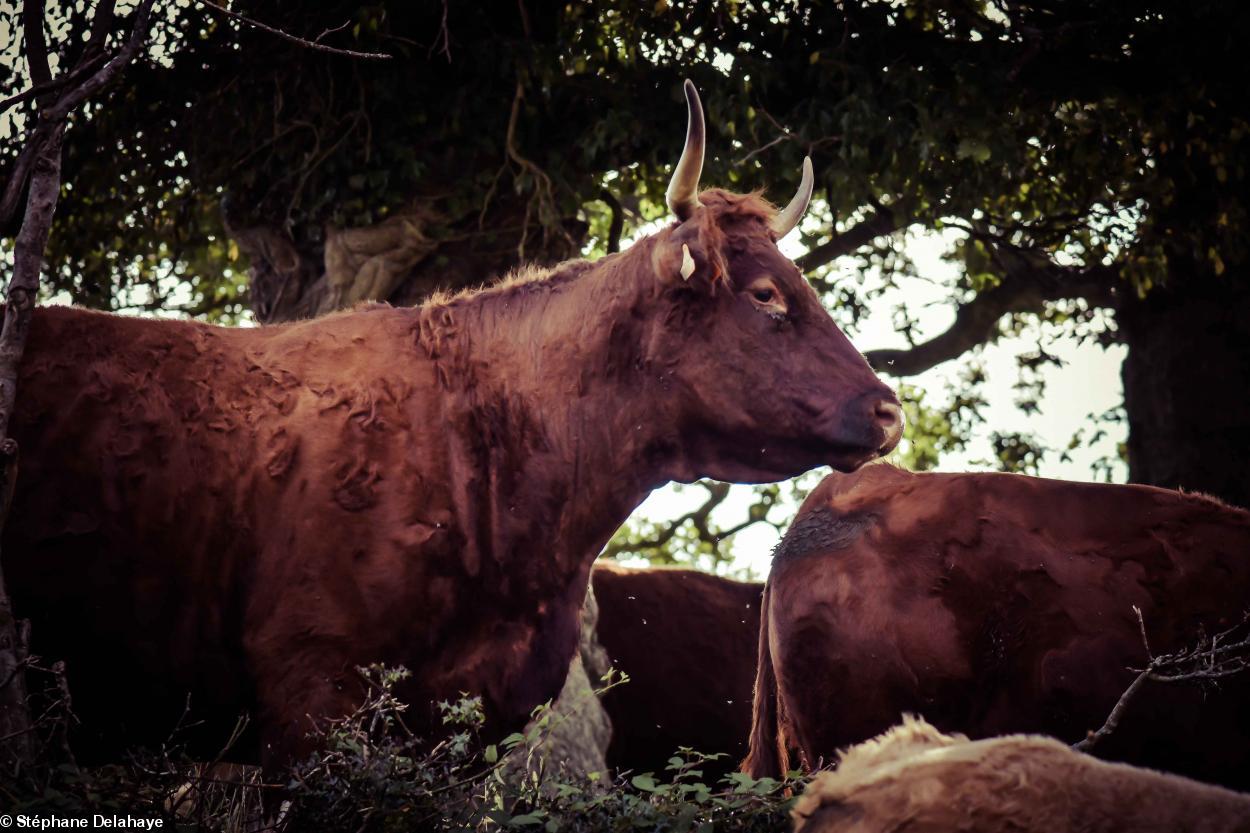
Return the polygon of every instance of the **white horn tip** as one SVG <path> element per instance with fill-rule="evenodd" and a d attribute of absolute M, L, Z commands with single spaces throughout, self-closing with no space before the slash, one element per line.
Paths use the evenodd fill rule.
<path fill-rule="evenodd" d="M 683 280 L 688 280 L 694 272 L 696 268 L 695 262 L 691 254 L 687 244 L 682 244 L 683 255 L 682 262 L 680 269 L 680 274 Z"/>

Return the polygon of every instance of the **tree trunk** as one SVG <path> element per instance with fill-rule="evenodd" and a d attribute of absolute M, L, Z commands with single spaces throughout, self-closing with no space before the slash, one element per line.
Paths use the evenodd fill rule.
<path fill-rule="evenodd" d="M 419 202 L 373 226 L 347 229 L 327 227 L 319 235 L 300 228 L 298 241 L 276 224 L 249 223 L 234 216 L 230 205 L 222 206 L 228 232 L 249 259 L 251 305 L 257 319 L 267 324 L 314 317 L 368 301 L 384 301 L 397 305 L 416 305 L 436 291 L 456 291 L 490 284 L 523 262 L 550 265 L 577 255 L 586 238 L 586 223 L 567 218 L 558 230 L 540 228 L 526 213 L 529 195 L 509 195 L 495 199 L 486 215 L 465 216 L 448 223 L 438 209 Z"/>
<path fill-rule="evenodd" d="M 1128 426 L 1129 481 L 1207 493 L 1239 506 L 1250 506 L 1250 479 L 1246 473 L 1250 455 L 1250 416 L 1245 411 L 1246 392 L 1250 389 L 1250 288 L 1240 275 L 1212 275 L 1206 264 L 1192 264 L 1190 274 L 1180 274 L 1173 259 L 1173 280 L 1165 287 L 1154 288 L 1145 299 L 1129 298 L 1121 303 L 1117 317 L 1128 352 L 1122 371 Z"/>
<path fill-rule="evenodd" d="M 17 475 L 19 450 L 15 441 L 7 435 L 16 401 L 18 368 L 22 358 L 38 290 L 43 257 L 60 189 L 61 155 L 64 123 L 52 128 L 48 137 L 35 152 L 24 217 L 14 245 L 14 267 L 7 291 L 0 330 L 0 529 L 2 533 L 13 497 Z M 34 761 L 36 750 L 34 726 L 28 704 L 25 671 L 29 641 L 28 623 L 17 619 L 0 572 L 0 769 L 17 775 Z"/>

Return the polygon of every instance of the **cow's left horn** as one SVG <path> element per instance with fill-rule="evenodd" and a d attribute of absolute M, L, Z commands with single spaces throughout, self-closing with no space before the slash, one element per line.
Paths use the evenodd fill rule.
<path fill-rule="evenodd" d="M 810 157 L 805 157 L 803 164 L 801 181 L 797 192 L 788 205 L 775 216 L 771 223 L 771 227 L 779 239 L 785 236 L 797 226 L 807 208 L 813 192 L 814 184 L 814 175 L 812 163 Z"/>
<path fill-rule="evenodd" d="M 705 134 L 703 112 L 697 90 L 689 79 L 683 83 L 688 106 L 688 126 L 686 143 L 667 190 L 666 199 L 669 209 L 681 220 L 688 219 L 699 205 L 697 191 L 704 158 Z"/>

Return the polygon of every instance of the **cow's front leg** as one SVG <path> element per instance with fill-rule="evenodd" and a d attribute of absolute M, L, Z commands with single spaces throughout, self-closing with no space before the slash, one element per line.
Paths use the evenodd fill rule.
<path fill-rule="evenodd" d="M 331 721 L 350 715 L 364 701 L 365 687 L 356 666 L 342 652 L 292 650 L 291 657 L 315 655 L 315 661 L 298 664 L 270 662 L 255 671 L 258 711 L 256 716 L 261 744 L 261 762 L 267 772 L 274 772 L 307 757 L 323 745 L 325 732 L 329 729 Z"/>

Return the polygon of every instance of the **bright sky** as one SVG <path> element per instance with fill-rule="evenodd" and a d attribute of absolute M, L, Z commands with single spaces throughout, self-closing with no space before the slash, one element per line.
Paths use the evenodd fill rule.
<path fill-rule="evenodd" d="M 1013 386 L 1018 378 L 1015 356 L 1036 349 L 1037 329 L 1015 338 L 1005 338 L 979 352 L 988 379 L 981 391 L 989 404 L 983 411 L 987 423 L 979 427 L 968 451 L 943 456 L 938 469 L 949 471 L 994 470 L 988 437 L 991 431 L 1032 432 L 1051 448 L 1064 449 L 1078 428 L 1088 425 L 1090 413 L 1102 413 L 1122 403 L 1120 368 L 1124 355 L 1123 347 L 1102 348 L 1093 344 L 1078 345 L 1074 339 L 1058 339 L 1048 349 L 1064 361 L 1063 368 L 1047 367 L 1042 373 L 1047 384 L 1039 414 L 1027 415 L 1015 406 Z M 874 302 L 853 341 L 860 350 L 909 346 L 891 323 L 893 309 L 902 301 L 920 324 L 917 338 L 926 339 L 945 331 L 955 318 L 944 283 L 954 276 L 958 267 L 940 258 L 951 242 L 940 234 L 909 235 L 905 246 L 923 279 L 905 279 Z M 1079 480 L 1093 480 L 1092 461 L 1107 454 L 1113 456 L 1116 444 L 1123 441 L 1125 428 L 1121 424 L 1108 427 L 1108 436 L 1090 448 L 1075 449 L 1070 462 L 1061 462 L 1057 451 L 1046 455 L 1039 466 L 1042 476 Z M 768 572 L 771 552 L 779 537 L 768 524 L 757 524 L 738 534 L 732 543 L 734 559 L 726 570 L 735 575 L 745 570 L 762 579 Z M 699 505 L 705 497 L 704 489 L 690 488 L 678 493 L 671 486 L 656 490 L 635 514 L 657 519 L 675 517 Z M 955 378 L 963 363 L 956 360 L 904 381 L 926 390 L 926 405 L 945 402 L 947 381 Z M 749 487 L 733 487 L 730 498 L 713 513 L 713 520 L 727 526 L 743 519 L 752 494 Z M 773 518 L 789 518 L 798 506 L 774 510 Z M 1112 476 L 1122 483 L 1127 473 L 1119 463 Z M 865 284 L 880 286 L 880 277 L 869 273 Z M 782 244 L 788 255 L 796 256 L 801 250 Z"/>

